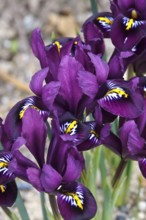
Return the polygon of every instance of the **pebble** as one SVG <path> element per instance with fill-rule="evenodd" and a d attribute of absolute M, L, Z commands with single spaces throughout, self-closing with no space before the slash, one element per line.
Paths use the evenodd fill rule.
<path fill-rule="evenodd" d="M 141 211 L 145 212 L 146 210 L 146 201 L 140 201 L 138 204 L 138 209 Z"/>

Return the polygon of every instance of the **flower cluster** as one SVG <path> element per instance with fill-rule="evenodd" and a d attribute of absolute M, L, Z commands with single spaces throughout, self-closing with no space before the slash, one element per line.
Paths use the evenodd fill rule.
<path fill-rule="evenodd" d="M 33 75 L 30 84 L 30 88 L 35 95 L 26 98 L 20 101 L 9 111 L 4 122 L 0 121 L 0 139 L 4 149 L 0 153 L 0 206 L 10 206 L 15 202 L 17 195 L 17 190 L 15 179 L 17 177 L 29 183 L 39 191 L 43 192 L 56 196 L 58 206 L 60 213 L 65 220 L 75 220 L 79 219 L 88 220 L 93 218 L 97 210 L 96 202 L 92 194 L 87 187 L 80 182 L 80 177 L 83 170 L 86 169 L 86 162 L 83 156 L 83 151 L 89 150 L 100 145 L 104 145 L 121 157 L 123 161 L 132 160 L 137 160 L 141 171 L 144 177 L 146 177 L 146 98 L 145 94 L 146 88 L 146 77 L 142 74 L 146 71 L 144 62 L 146 55 L 146 2 L 139 0 L 113 0 L 111 3 L 111 12 L 104 12 L 96 14 L 87 19 L 82 27 L 83 37 L 79 35 L 74 38 L 65 38 L 57 39 L 50 44 L 46 46 L 43 40 L 39 28 L 33 31 L 31 41 L 32 51 L 39 61 L 41 67 L 39 71 Z M 109 60 L 104 61 L 105 49 L 105 38 L 109 38 L 114 46 L 114 50 Z M 111 123 L 115 120 L 119 120 L 118 134 L 114 134 L 111 129 Z M 131 64 L 136 76 L 126 79 L 126 71 Z M 28 158 L 24 153 L 22 148 L 26 149 L 32 154 L 33 158 Z M 48 124 L 51 120 L 51 137 L 48 142 Z"/>

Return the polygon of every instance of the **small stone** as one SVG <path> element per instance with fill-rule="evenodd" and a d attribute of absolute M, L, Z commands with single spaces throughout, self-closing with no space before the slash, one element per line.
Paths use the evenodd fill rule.
<path fill-rule="evenodd" d="M 145 201 L 141 201 L 138 203 L 138 207 L 140 211 L 145 211 L 146 209 L 146 202 Z"/>
<path fill-rule="evenodd" d="M 138 215 L 138 219 L 141 220 L 145 220 L 145 213 L 141 212 L 139 212 Z"/>

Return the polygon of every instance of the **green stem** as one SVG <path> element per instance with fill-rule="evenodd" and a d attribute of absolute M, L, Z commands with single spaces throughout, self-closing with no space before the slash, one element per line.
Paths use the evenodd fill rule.
<path fill-rule="evenodd" d="M 30 220 L 27 210 L 24 204 L 24 202 L 19 191 L 18 190 L 17 200 L 16 201 L 16 205 L 20 214 L 22 220 Z"/>
<path fill-rule="evenodd" d="M 90 0 L 91 6 L 91 7 L 93 14 L 97 13 L 98 12 L 97 7 L 97 0 Z"/>
<path fill-rule="evenodd" d="M 115 174 L 113 178 L 112 183 L 113 188 L 114 188 L 120 179 L 121 176 L 127 164 L 127 161 L 126 161 L 122 159 L 120 162 Z"/>
<path fill-rule="evenodd" d="M 45 200 L 45 196 L 43 192 L 41 194 L 40 192 L 41 204 L 43 216 L 43 220 L 49 220 L 47 213 L 46 207 L 45 204 L 46 204 Z"/>
<path fill-rule="evenodd" d="M 5 207 L 1 207 L 2 209 L 8 217 L 12 220 L 19 220 L 19 219 L 14 212 L 12 212 L 9 208 Z"/>
<path fill-rule="evenodd" d="M 58 211 L 58 207 L 56 201 L 56 199 L 54 195 L 49 195 L 49 199 L 51 207 L 55 220 L 61 220 L 60 215 Z"/>

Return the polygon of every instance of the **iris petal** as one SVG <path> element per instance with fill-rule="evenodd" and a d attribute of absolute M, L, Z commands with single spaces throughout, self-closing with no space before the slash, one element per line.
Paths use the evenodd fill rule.
<path fill-rule="evenodd" d="M 81 219 L 87 220 L 92 219 L 96 213 L 97 207 L 95 200 L 93 196 L 89 190 L 81 184 L 79 183 L 77 183 L 72 187 L 69 186 L 67 191 L 63 189 L 63 186 L 61 190 L 63 193 L 58 194 L 58 195 L 57 199 L 59 208 L 62 216 L 63 216 L 64 220 L 69 220 L 67 219 L 74 220 L 83 220 Z M 69 189 L 70 187 L 70 191 Z"/>

